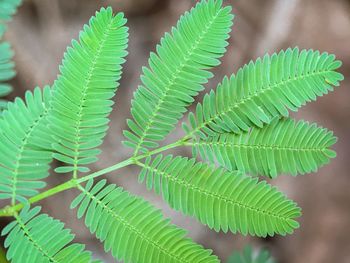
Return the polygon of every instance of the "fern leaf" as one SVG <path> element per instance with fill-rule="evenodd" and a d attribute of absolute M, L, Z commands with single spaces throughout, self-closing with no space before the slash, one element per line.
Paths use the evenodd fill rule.
<path fill-rule="evenodd" d="M 161 212 L 157 210 L 147 202 L 140 198 L 135 197 L 126 192 L 121 188 L 113 184 L 106 186 L 106 180 L 101 180 L 94 187 L 91 179 L 87 184 L 85 188 L 80 187 L 81 193 L 72 203 L 71 208 L 79 206 L 78 213 L 79 218 L 86 214 L 85 223 L 92 233 L 95 233 L 98 239 L 104 242 L 104 247 L 106 252 L 111 250 L 112 254 L 116 259 L 134 263 L 149 262 L 186 262 L 190 263 L 203 262 L 219 262 L 216 256 L 211 255 L 211 251 L 203 249 L 202 247 L 185 237 L 185 231 L 170 224 L 168 220 L 163 219 Z"/>
<path fill-rule="evenodd" d="M 27 204 L 18 215 L 15 216 L 15 220 L 2 230 L 2 235 L 7 235 L 5 242 L 5 248 L 8 248 L 6 257 L 13 263 L 24 263 L 28 262 L 42 263 L 46 262 L 65 263 L 87 263 L 92 262 L 91 256 L 91 252 L 84 251 L 84 245 L 80 244 L 70 244 L 74 237 L 68 229 L 64 229 L 64 224 L 46 214 L 39 214 L 40 210 L 40 207 L 36 207 L 30 210 Z"/>
<path fill-rule="evenodd" d="M 122 64 L 125 62 L 124 58 L 127 54 L 126 50 L 128 39 L 127 27 L 125 27 L 126 20 L 121 12 L 114 16 L 111 8 L 103 8 L 90 19 L 89 26 L 85 26 L 79 37 L 79 42 L 72 40 L 72 47 L 67 48 L 60 70 L 61 74 L 54 84 L 54 96 L 51 104 L 52 110 L 49 116 L 50 127 L 57 142 L 53 146 L 55 151 L 54 158 L 67 164 L 66 166 L 57 168 L 55 172 L 84 172 L 88 171 L 85 165 L 95 162 L 100 151 L 96 149 L 102 142 L 108 128 L 108 116 L 112 109 L 113 102 L 111 99 L 114 95 L 119 84 L 118 82 L 121 77 Z"/>
<path fill-rule="evenodd" d="M 336 141 L 336 137 L 334 137 L 332 132 L 304 121 L 297 121 L 290 119 L 274 119 L 270 124 L 260 128 L 254 127 L 248 132 L 238 134 L 230 133 L 225 133 L 210 137 L 206 140 L 200 140 L 188 143 L 188 145 L 192 145 L 194 157 L 199 152 L 202 158 L 207 160 L 211 163 L 218 161 L 219 164 L 229 170 L 239 170 L 243 172 L 258 175 L 265 175 L 273 178 L 282 173 L 295 175 L 308 173 L 317 171 L 318 167 L 327 164 L 331 158 L 336 156 L 335 152 L 329 149 Z"/>
<path fill-rule="evenodd" d="M 222 7 L 222 1 L 201 0 L 190 12 L 186 12 L 180 19 L 176 28 L 172 28 L 172 34 L 167 34 L 161 39 L 161 43 L 156 48 L 157 54 L 151 53 L 149 61 L 149 68 L 143 68 L 143 74 L 141 78 L 142 84 L 135 93 L 131 111 L 134 120 L 127 120 L 131 132 L 125 130 L 124 134 L 127 140 L 124 144 L 134 149 L 136 155 L 138 151 L 145 152 L 150 148 L 158 147 L 158 142 L 164 139 L 174 127 L 193 100 L 193 96 L 203 89 L 203 85 L 213 75 L 207 70 L 220 64 L 219 58 L 225 53 L 233 16 L 230 12 L 232 7 Z"/>
<path fill-rule="evenodd" d="M 290 233 L 299 225 L 294 219 L 300 215 L 300 210 L 295 203 L 287 199 L 281 192 L 264 182 L 258 182 L 257 178 L 246 177 L 238 171 L 228 172 L 203 163 L 196 163 L 194 159 L 179 157 L 174 158 L 170 155 L 164 158 L 159 154 L 151 163 L 151 158 L 147 158 L 145 164 L 138 163 L 143 168 L 139 177 L 140 182 L 146 181 L 147 189 L 154 189 L 157 194 L 161 194 L 163 199 L 174 209 L 196 218 L 202 223 L 217 231 L 221 230 L 225 232 L 229 230 L 234 233 L 239 232 L 245 235 L 272 236 L 276 233 L 283 235 Z"/>
<path fill-rule="evenodd" d="M 333 90 L 333 86 L 338 86 L 343 76 L 335 70 L 341 66 L 341 61 L 335 60 L 335 56 L 310 50 L 303 50 L 299 52 L 298 48 L 279 52 L 271 56 L 267 55 L 262 59 L 258 59 L 255 63 L 251 62 L 239 70 L 237 75 L 233 75 L 229 78 L 225 77 L 222 83 L 218 87 L 216 92 L 212 91 L 204 97 L 203 103 L 196 106 L 196 114 L 190 113 L 189 118 L 190 127 L 186 123 L 183 126 L 189 137 L 198 136 L 205 138 L 219 133 L 248 131 L 250 127 L 255 126 L 262 127 L 264 123 L 269 123 L 276 116 L 288 116 L 288 109 L 295 111 L 307 102 L 311 101 Z"/>
<path fill-rule="evenodd" d="M 38 87 L 32 93 L 28 91 L 25 96 L 25 102 L 18 98 L 12 103 L 8 103 L 8 109 L 4 111 L 0 123 L 0 199 L 6 199 L 10 198 L 12 202 L 16 201 L 25 202 L 25 197 L 29 197 L 38 193 L 37 189 L 43 188 L 46 184 L 40 180 L 48 176 L 49 164 L 52 160 L 51 153 L 51 137 L 47 127 L 47 122 L 46 118 L 52 91 L 47 86 L 42 93 Z"/>

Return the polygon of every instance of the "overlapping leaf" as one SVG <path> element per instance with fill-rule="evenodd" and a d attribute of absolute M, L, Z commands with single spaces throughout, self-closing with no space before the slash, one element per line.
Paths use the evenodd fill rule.
<path fill-rule="evenodd" d="M 203 163 L 196 163 L 194 159 L 179 157 L 174 158 L 170 155 L 164 158 L 159 154 L 151 163 L 151 158 L 147 158 L 145 164 L 138 163 L 143 168 L 138 181 L 145 181 L 148 189 L 154 188 L 155 192 L 162 195 L 163 199 L 173 208 L 196 218 L 202 223 L 218 231 L 222 229 L 225 233 L 229 230 L 234 233 L 239 232 L 245 235 L 247 234 L 261 236 L 292 233 L 298 226 L 295 218 L 300 216 L 300 210 L 295 203 L 287 199 L 281 192 L 264 182 L 258 182 L 257 178 L 248 177 L 237 171 L 233 172 L 228 172 Z"/>
<path fill-rule="evenodd" d="M 26 91 L 25 102 L 21 99 L 17 98 L 14 103 L 8 103 L 8 109 L 3 112 L 2 120 L 0 118 L 0 199 L 11 199 L 12 203 L 16 201 L 24 202 L 26 197 L 34 196 L 38 191 L 36 190 L 42 188 L 46 185 L 41 180 L 48 176 L 49 163 L 52 161 L 51 146 L 51 137 L 47 127 L 47 122 L 46 118 L 51 97 L 51 91 L 49 87 L 46 87 L 43 92 L 37 87 L 33 93 Z"/>
<path fill-rule="evenodd" d="M 185 236 L 185 231 L 169 223 L 169 220 L 164 219 L 160 211 L 155 209 L 151 204 L 126 192 L 121 188 L 114 185 L 107 185 L 105 180 L 100 181 L 94 187 L 91 179 L 87 184 L 85 188 L 80 188 L 82 192 L 72 203 L 72 207 L 79 206 L 78 213 L 79 218 L 85 214 L 85 223 L 92 233 L 95 233 L 98 239 L 104 242 L 105 251 L 110 251 L 115 258 L 124 262 L 144 263 L 149 262 L 181 262 L 196 263 L 219 262 L 216 256 L 212 255 L 210 250 L 206 250 Z"/>
<path fill-rule="evenodd" d="M 275 119 L 270 124 L 260 128 L 254 127 L 248 132 L 238 134 L 230 133 L 222 133 L 204 140 L 187 143 L 193 147 L 193 153 L 195 157 L 199 151 L 201 157 L 212 163 L 216 161 L 228 170 L 239 170 L 245 173 L 250 173 L 256 175 L 266 175 L 271 177 L 275 177 L 282 173 L 295 175 L 315 172 L 321 166 L 328 163 L 330 159 L 335 157 L 335 152 L 329 149 L 336 141 L 336 139 L 331 132 L 326 129 L 318 127 L 314 124 L 310 125 L 308 122 L 302 121 L 297 122 L 291 119 Z"/>
<path fill-rule="evenodd" d="M 135 93 L 131 111 L 134 120 L 128 120 L 128 125 L 131 131 L 124 131 L 127 140 L 124 144 L 134 149 L 134 153 L 145 152 L 150 148 L 158 147 L 158 142 L 164 139 L 174 127 L 185 111 L 187 106 L 193 102 L 193 97 L 197 95 L 203 88 L 202 84 L 206 83 L 212 76 L 209 69 L 220 64 L 219 58 L 225 53 L 233 16 L 230 12 L 232 7 L 222 7 L 222 1 L 201 0 L 190 12 L 186 12 L 180 19 L 176 28 L 172 28 L 172 33 L 164 36 L 156 49 L 157 54 L 151 53 L 149 61 L 149 68 L 143 68 L 143 74 L 141 78 L 142 84 Z"/>
<path fill-rule="evenodd" d="M 79 42 L 73 40 L 64 57 L 58 78 L 54 85 L 54 92 L 49 119 L 51 129 L 57 142 L 53 146 L 55 152 L 54 157 L 67 165 L 57 168 L 56 172 L 85 172 L 89 170 L 85 165 L 95 162 L 100 151 L 96 147 L 100 146 L 108 128 L 108 116 L 112 109 L 113 102 L 111 99 L 114 95 L 119 84 L 118 82 L 121 77 L 122 64 L 125 62 L 124 58 L 127 54 L 126 50 L 128 39 L 127 27 L 125 26 L 126 20 L 121 12 L 114 16 L 111 8 L 103 8 L 90 19 L 89 26 L 84 26 L 84 30 L 80 32 Z"/>
<path fill-rule="evenodd" d="M 91 252 L 85 251 L 83 244 L 70 244 L 74 237 L 68 229 L 64 229 L 64 224 L 46 214 L 39 214 L 40 210 L 40 206 L 29 210 L 29 206 L 25 206 L 20 213 L 21 214 L 15 216 L 15 220 L 2 230 L 2 235 L 7 235 L 5 242 L 5 246 L 7 249 L 7 259 L 14 263 L 47 263 L 51 262 L 60 263 L 88 263 L 92 262 L 96 263 L 101 261 L 93 261 L 91 258 Z"/>
<path fill-rule="evenodd" d="M 316 100 L 317 96 L 321 96 L 333 90 L 333 86 L 338 86 L 343 77 L 337 70 L 341 65 L 341 61 L 335 60 L 335 56 L 311 50 L 299 52 L 298 48 L 279 52 L 271 56 L 267 55 L 262 59 L 258 59 L 255 63 L 251 62 L 239 70 L 237 75 L 233 75 L 229 78 L 225 77 L 223 81 L 218 87 L 216 92 L 212 91 L 204 97 L 203 103 L 197 105 L 195 114 L 189 113 L 189 127 L 186 123 L 183 126 L 189 137 L 195 135 L 205 138 L 219 133 L 248 131 L 253 126 L 262 127 L 264 123 L 268 123 L 277 116 L 288 116 L 288 110 L 296 110 L 307 102 Z"/>

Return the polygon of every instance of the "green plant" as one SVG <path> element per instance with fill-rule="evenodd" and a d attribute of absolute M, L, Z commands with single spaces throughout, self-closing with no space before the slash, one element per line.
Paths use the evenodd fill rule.
<path fill-rule="evenodd" d="M 241 253 L 237 252 L 234 252 L 229 258 L 227 263 L 275 263 L 275 260 L 271 257 L 269 252 L 267 250 L 263 249 L 256 251 L 254 251 L 252 247 L 250 245 L 246 245 Z"/>
<path fill-rule="evenodd" d="M 11 86 L 2 82 L 9 80 L 15 76 L 14 65 L 12 61 L 13 56 L 13 52 L 8 42 L 2 42 L 0 45 L 0 97 L 3 97 L 9 94 L 12 90 Z M 9 21 L 15 13 L 17 8 L 21 4 L 21 0 L 0 0 L 0 39 L 1 41 L 6 30 L 5 22 Z M 7 107 L 7 101 L 3 100 L 0 100 L 0 112 Z"/>
<path fill-rule="evenodd" d="M 85 175 L 90 169 L 86 166 L 96 161 L 100 146 L 108 128 L 109 116 L 127 52 L 128 32 L 123 14 L 113 15 L 111 8 L 100 9 L 65 53 L 58 78 L 52 86 L 26 93 L 25 100 L 16 99 L 3 114 L 0 126 L 0 180 L 0 198 L 11 201 L 9 205 L 0 210 L 0 216 L 13 216 L 14 220 L 1 232 L 6 236 L 7 258 L 15 262 L 91 262 L 91 255 L 81 244 L 71 244 L 73 237 L 69 230 L 63 229 L 62 223 L 40 212 L 40 207 L 29 208 L 31 204 L 69 189 L 75 188 L 81 191 L 70 207 L 77 208 L 78 219 L 85 216 L 85 224 L 114 256 L 127 262 L 219 262 L 217 257 L 185 236 L 185 231 L 171 224 L 149 203 L 104 180 L 95 183 L 94 179 L 126 166 L 136 165 L 142 168 L 138 180 L 161 196 L 173 208 L 193 217 L 216 231 L 249 234 L 263 237 L 291 233 L 299 226 L 296 220 L 301 214 L 300 208 L 282 193 L 264 181 L 246 174 L 274 177 L 281 173 L 297 174 L 314 171 L 336 155 L 328 148 L 336 142 L 332 132 L 305 122 L 297 122 L 288 118 L 288 110 L 296 110 L 301 106 L 332 90 L 344 77 L 336 71 L 341 64 L 334 56 L 310 50 L 288 49 L 248 64 L 229 78 L 225 78 L 215 91 L 211 91 L 189 116 L 184 126 L 185 136 L 172 144 L 158 145 L 173 129 L 212 75 L 209 70 L 220 63 L 220 59 L 225 53 L 233 18 L 230 6 L 222 7 L 222 1 L 203 0 L 181 17 L 176 27 L 162 38 L 154 53 L 150 54 L 149 67 L 143 67 L 142 83 L 135 93 L 131 109 L 132 119 L 127 121 L 129 130 L 123 132 L 127 140 L 123 143 L 134 151 L 131 157 L 107 168 Z M 42 192 L 53 157 L 64 164 L 54 170 L 58 173 L 72 173 L 72 178 L 64 183 Z M 160 154 L 174 147 L 192 147 L 194 157 L 201 156 L 210 162 L 200 162 L 194 159 Z"/>

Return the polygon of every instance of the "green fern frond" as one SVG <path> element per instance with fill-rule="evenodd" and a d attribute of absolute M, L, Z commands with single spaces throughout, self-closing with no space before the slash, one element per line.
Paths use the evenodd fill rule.
<path fill-rule="evenodd" d="M 6 199 L 10 198 L 12 202 L 16 201 L 25 202 L 25 197 L 29 197 L 38 193 L 37 189 L 43 188 L 46 184 L 40 181 L 48 176 L 49 164 L 52 160 L 51 153 L 51 139 L 50 134 L 47 128 L 47 122 L 46 118 L 51 97 L 51 91 L 49 87 L 46 87 L 43 92 L 37 87 L 33 93 L 27 91 L 25 97 L 25 102 L 21 99 L 17 98 L 14 103 L 8 103 L 8 109 L 3 112 L 2 119 L 0 119 L 0 199 Z"/>
<path fill-rule="evenodd" d="M 94 187 L 91 179 L 87 184 L 85 188 L 80 187 L 81 193 L 72 203 L 71 208 L 79 206 L 78 211 L 78 217 L 80 218 L 85 214 L 85 223 L 92 233 L 96 233 L 97 238 L 103 242 L 105 251 L 111 251 L 113 256 L 117 259 L 135 263 L 148 262 L 186 262 L 191 263 L 202 262 L 219 262 L 216 256 L 212 255 L 210 250 L 206 250 L 185 236 L 185 231 L 169 223 L 169 220 L 164 219 L 160 211 L 155 209 L 152 205 L 140 198 L 135 197 L 114 184 L 106 186 L 106 180 L 101 180 Z"/>
<path fill-rule="evenodd" d="M 143 68 L 143 74 L 141 78 L 142 84 L 135 93 L 131 111 L 134 120 L 127 120 L 131 132 L 125 130 L 124 134 L 127 139 L 123 144 L 134 149 L 135 156 L 138 152 L 147 152 L 149 148 L 154 148 L 158 146 L 158 142 L 164 139 L 175 126 L 189 105 L 193 102 L 193 97 L 197 95 L 199 91 L 203 90 L 203 86 L 212 76 L 209 69 L 220 64 L 219 58 L 225 53 L 233 16 L 230 11 L 232 7 L 222 7 L 222 1 L 201 0 L 190 12 L 186 12 L 179 20 L 176 28 L 172 28 L 172 34 L 165 34 L 160 43 L 156 48 L 157 54 L 151 53 L 149 61 L 149 68 Z"/>
<path fill-rule="evenodd" d="M 258 250 L 256 254 L 255 252 L 251 246 L 247 245 L 243 249 L 242 253 L 236 252 L 233 253 L 228 260 L 227 263 L 275 263 L 275 261 L 270 255 L 269 251 L 265 249 Z"/>
<path fill-rule="evenodd" d="M 91 254 L 92 253 L 84 250 L 84 245 L 80 244 L 70 244 L 74 237 L 68 229 L 64 229 L 64 224 L 46 214 L 39 214 L 40 210 L 40 207 L 36 207 L 31 210 L 27 204 L 22 210 L 20 214 L 15 216 L 15 220 L 3 229 L 2 235 L 7 235 L 5 242 L 5 248 L 7 248 L 7 259 L 14 263 L 32 263 L 30 262 L 41 263 L 51 262 L 58 263 L 92 263 Z"/>
<path fill-rule="evenodd" d="M 190 112 L 189 119 L 190 126 L 184 123 L 183 127 L 189 136 L 197 135 L 203 138 L 213 136 L 217 133 L 248 131 L 250 127 L 255 126 L 262 127 L 264 123 L 268 123 L 276 116 L 288 116 L 288 109 L 295 111 L 307 102 L 311 101 L 333 90 L 333 86 L 338 86 L 343 76 L 335 70 L 341 66 L 341 61 L 335 60 L 335 56 L 311 50 L 299 52 L 298 48 L 279 52 L 271 56 L 265 55 L 263 59 L 258 59 L 255 63 L 251 62 L 239 70 L 237 76 L 233 75 L 229 78 L 225 77 L 222 83 L 218 87 L 216 92 L 212 91 L 204 97 L 203 104 L 198 104 L 195 115 Z"/>
<path fill-rule="evenodd" d="M 54 158 L 68 165 L 57 168 L 55 172 L 85 172 L 89 170 L 85 165 L 95 162 L 101 150 L 95 148 L 100 146 L 108 128 L 109 116 L 113 103 L 112 98 L 115 94 L 122 71 L 122 65 L 125 61 L 123 57 L 127 56 L 128 29 L 125 25 L 126 20 L 121 12 L 114 16 L 111 8 L 103 8 L 90 19 L 89 26 L 85 25 L 79 36 L 79 42 L 72 40 L 72 47 L 67 48 L 60 70 L 61 74 L 54 84 L 54 96 L 51 104 L 52 110 L 49 116 L 51 130 L 57 143 L 53 145 L 55 151 Z"/>
<path fill-rule="evenodd" d="M 179 157 L 174 158 L 170 155 L 164 158 L 159 154 L 152 162 L 150 157 L 146 159 L 145 164 L 137 163 L 143 168 L 139 177 L 140 182 L 146 181 L 147 189 L 154 188 L 155 192 L 162 195 L 163 199 L 174 209 L 182 211 L 184 214 L 196 217 L 200 222 L 217 231 L 221 230 L 225 232 L 229 230 L 234 233 L 239 232 L 245 235 L 247 234 L 261 236 L 292 233 L 298 226 L 295 218 L 300 216 L 300 210 L 295 203 L 287 199 L 281 192 L 264 182 L 258 182 L 258 179 L 245 176 L 238 171 L 230 172 L 202 163 L 196 163 L 194 159 Z"/>
<path fill-rule="evenodd" d="M 289 119 L 284 119 L 280 120 L 276 118 L 270 124 L 260 128 L 254 127 L 248 132 L 244 132 L 239 134 L 229 133 L 224 133 L 210 137 L 206 140 L 200 140 L 187 143 L 192 146 L 194 157 L 199 153 L 203 159 L 207 160 L 211 163 L 217 162 L 222 166 L 229 170 L 239 170 L 245 173 L 275 177 L 282 173 L 295 175 L 308 173 L 317 171 L 318 167 L 327 164 L 331 158 L 336 156 L 335 152 L 329 149 L 336 141 L 336 137 L 334 137 L 332 132 L 324 128 L 319 127 L 315 124 L 310 125 L 308 122 Z"/>

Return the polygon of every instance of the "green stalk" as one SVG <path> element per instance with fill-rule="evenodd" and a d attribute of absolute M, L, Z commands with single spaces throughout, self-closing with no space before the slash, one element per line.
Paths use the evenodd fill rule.
<path fill-rule="evenodd" d="M 73 188 L 77 185 L 74 179 L 68 181 L 50 189 L 35 196 L 29 199 L 28 198 L 28 203 L 31 204 L 39 201 L 53 195 L 71 188 Z M 20 203 L 13 206 L 7 206 L 1 209 L 0 210 L 0 217 L 11 216 L 16 212 L 20 210 L 24 207 L 24 203 Z"/>
<path fill-rule="evenodd" d="M 111 172 L 130 165 L 136 163 L 137 161 L 152 155 L 171 149 L 179 146 L 183 146 L 186 142 L 182 139 L 176 142 L 165 146 L 144 154 L 134 157 L 132 157 L 121 162 L 101 170 L 93 173 L 87 176 L 81 178 L 77 180 L 78 184 L 82 183 L 94 178 Z"/>
<path fill-rule="evenodd" d="M 89 180 L 122 168 L 136 163 L 137 161 L 152 155 L 186 144 L 184 139 L 181 139 L 176 142 L 162 147 L 144 154 L 134 157 L 132 157 L 109 167 L 105 168 L 101 170 L 90 174 L 79 179 L 74 178 L 66 182 L 56 186 L 29 199 L 28 198 L 29 205 L 39 201 L 47 198 L 56 194 L 72 188 L 76 188 L 80 184 Z M 0 210 L 0 217 L 4 217 L 13 216 L 17 212 L 21 210 L 25 205 L 21 203 L 14 205 L 10 206 L 6 206 Z"/>

